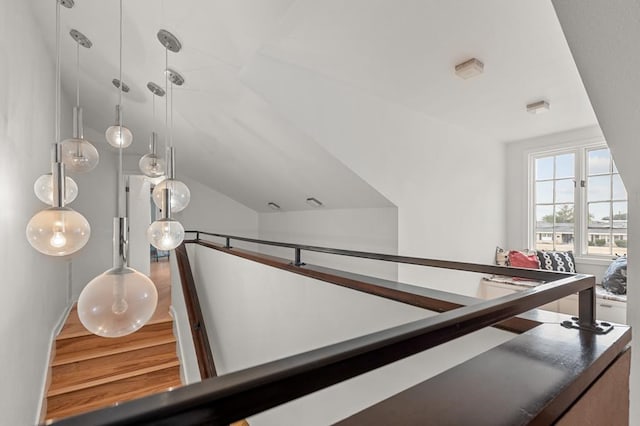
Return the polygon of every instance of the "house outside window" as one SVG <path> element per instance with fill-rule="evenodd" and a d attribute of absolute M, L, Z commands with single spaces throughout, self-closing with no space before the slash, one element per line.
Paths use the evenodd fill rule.
<path fill-rule="evenodd" d="M 556 151 L 537 152 L 530 155 L 530 237 L 537 250 L 573 251 L 576 256 L 595 258 L 610 258 L 614 255 L 622 255 L 627 253 L 627 193 L 608 148 L 604 145 L 575 147 Z"/>

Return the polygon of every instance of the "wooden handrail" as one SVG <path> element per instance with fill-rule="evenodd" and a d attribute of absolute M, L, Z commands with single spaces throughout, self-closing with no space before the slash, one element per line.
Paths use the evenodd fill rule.
<path fill-rule="evenodd" d="M 296 251 L 307 251 L 375 260 L 397 263 L 408 264 L 453 270 L 499 275 L 512 276 L 540 281 L 554 281 L 574 274 L 562 272 L 533 269 L 519 268 L 463 262 L 452 261 L 386 254 L 324 247 L 272 241 L 200 231 L 189 230 L 184 232 L 196 234 L 196 241 L 201 241 L 200 235 L 204 235 L 222 238 L 229 242 L 234 240 L 278 247 L 290 248 Z"/>
<path fill-rule="evenodd" d="M 204 319 L 201 308 L 186 248 L 184 244 L 182 244 L 175 249 L 175 253 L 189 321 L 197 359 L 201 378 L 203 380 L 217 376 L 213 354 L 210 345 Z"/>
<path fill-rule="evenodd" d="M 183 424 L 226 424 L 249 416 L 431 348 L 530 310 L 542 305 L 577 292 L 586 291 L 595 285 L 594 276 L 574 275 L 514 294 L 453 310 L 442 314 L 342 342 L 283 359 L 197 383 L 165 393 L 126 403 L 118 407 L 101 410 L 99 415 L 88 414 L 64 420 L 61 424 L 72 425 L 87 424 L 104 425 L 127 424 L 148 424 L 162 420 L 167 422 L 179 420 Z"/>
<path fill-rule="evenodd" d="M 451 270 L 509 276 L 547 282 L 557 280 L 576 275 L 571 273 L 534 269 L 518 268 L 434 259 L 376 253 L 288 243 L 270 241 L 251 238 L 199 231 L 185 231 L 189 233 L 196 233 L 196 242 L 201 241 L 200 235 L 205 235 L 224 238 L 226 242 L 225 248 L 231 249 L 230 240 L 235 240 L 280 247 L 293 248 L 295 258 L 293 265 L 299 267 L 304 265 L 301 260 L 301 250 L 368 259 L 440 268 Z M 596 325 L 595 310 L 596 302 L 595 279 L 592 275 L 593 286 L 586 288 L 579 292 L 579 299 L 578 314 L 580 327 L 587 329 Z"/>
<path fill-rule="evenodd" d="M 191 424 L 228 424 L 415 354 L 523 313 L 576 292 L 580 294 L 580 324 L 585 326 L 584 336 L 596 336 L 594 327 L 595 277 L 588 275 L 568 274 L 445 261 L 277 243 L 245 238 L 199 232 L 195 241 L 201 243 L 199 236 L 203 234 L 226 238 L 226 247 L 231 239 L 327 253 L 483 273 L 507 273 L 507 275 L 552 281 L 524 291 L 456 309 L 434 316 L 247 369 L 206 380 L 168 392 L 125 403 L 119 406 L 63 420 L 57 423 L 66 425 Z M 184 245 L 175 250 L 184 285 L 195 288 Z M 626 333 L 615 330 L 616 342 L 621 342 L 629 336 L 628 329 Z M 199 335 L 208 346 L 208 339 L 200 326 L 193 335 Z M 204 325 L 201 312 L 193 319 Z M 199 306 L 194 307 L 194 312 L 199 311 Z"/>
<path fill-rule="evenodd" d="M 436 312 L 443 313 L 460 307 L 477 303 L 477 298 L 390 281 L 307 264 L 302 268 L 284 259 L 237 248 L 227 248 L 221 245 L 202 240 L 186 240 L 184 244 L 196 244 L 242 258 L 307 277 L 403 303 Z M 522 333 L 539 325 L 538 316 L 542 313 L 530 314 L 528 318 L 518 317 L 513 317 L 495 325 L 496 328 L 516 333 Z"/>

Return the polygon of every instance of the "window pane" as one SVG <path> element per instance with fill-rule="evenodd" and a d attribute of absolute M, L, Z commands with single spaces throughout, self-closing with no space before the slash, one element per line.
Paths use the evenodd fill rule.
<path fill-rule="evenodd" d="M 627 193 L 621 178 L 619 174 L 612 175 L 613 197 L 611 197 L 615 200 L 627 200 Z"/>
<path fill-rule="evenodd" d="M 554 250 L 563 251 L 574 251 L 574 240 L 573 227 L 569 230 L 557 230 L 554 234 L 555 243 Z"/>
<path fill-rule="evenodd" d="M 555 178 L 570 178 L 574 177 L 575 170 L 574 161 L 574 156 L 576 156 L 573 153 L 569 154 L 560 155 L 555 157 L 556 161 L 556 165 Z"/>
<path fill-rule="evenodd" d="M 554 209 L 552 205 L 536 206 L 536 211 L 535 246 L 537 250 L 554 250 L 553 234 L 554 224 L 553 215 Z"/>
<path fill-rule="evenodd" d="M 588 175 L 600 174 L 605 173 L 610 173 L 610 165 L 611 161 L 610 157 L 609 148 L 602 149 L 589 151 L 588 156 Z"/>
<path fill-rule="evenodd" d="M 553 203 L 553 181 L 544 181 L 542 182 L 536 182 L 536 203 Z"/>
<path fill-rule="evenodd" d="M 617 229 L 623 230 L 626 235 L 628 213 L 627 206 L 627 202 L 613 202 L 612 205 L 613 216 L 612 217 L 612 228 Z"/>
<path fill-rule="evenodd" d="M 574 199 L 574 181 L 571 179 L 564 179 L 556 181 L 555 186 L 556 195 L 555 202 L 558 203 L 573 203 Z"/>
<path fill-rule="evenodd" d="M 628 211 L 627 210 L 627 203 L 626 201 L 624 202 L 613 202 L 612 204 L 613 216 L 613 220 L 620 220 L 625 222 L 626 225 Z"/>
<path fill-rule="evenodd" d="M 603 203 L 589 203 L 589 210 L 588 243 L 588 254 L 601 255 L 611 255 L 611 229 L 610 212 L 611 204 L 607 202 Z"/>
<path fill-rule="evenodd" d="M 547 157 L 539 158 L 535 160 L 535 171 L 536 169 L 535 176 L 536 180 L 551 179 L 553 178 L 553 161 L 554 157 Z"/>
<path fill-rule="evenodd" d="M 574 241 L 574 204 L 564 204 L 562 205 L 556 205 L 555 211 L 554 242 L 554 250 L 561 250 L 566 251 L 574 249 L 573 245 Z"/>
<path fill-rule="evenodd" d="M 588 239 L 588 247 L 587 254 L 593 255 L 608 256 L 612 254 L 611 242 L 609 230 L 603 231 L 589 230 Z"/>
<path fill-rule="evenodd" d="M 561 205 L 556 205 L 555 212 L 555 221 L 557 230 L 560 225 L 565 224 L 572 224 L 565 228 L 573 230 L 574 216 L 574 208 L 573 204 L 565 204 Z"/>
<path fill-rule="evenodd" d="M 619 255 L 627 254 L 627 242 L 628 238 L 627 233 L 627 202 L 612 202 L 613 214 L 612 229 L 613 243 L 612 248 L 613 252 Z"/>
<path fill-rule="evenodd" d="M 602 203 L 590 203 L 588 208 L 589 212 L 589 228 L 599 229 L 604 228 L 609 228 L 610 224 L 610 208 L 611 206 L 609 202 Z"/>
<path fill-rule="evenodd" d="M 553 218 L 553 206 L 539 205 L 536 208 L 536 217 L 537 227 L 547 228 L 551 230 L 554 221 Z"/>
<path fill-rule="evenodd" d="M 611 199 L 611 176 L 609 175 L 602 176 L 590 177 L 589 176 L 587 186 L 588 184 L 588 201 L 602 201 Z"/>
<path fill-rule="evenodd" d="M 545 229 L 536 229 L 536 233 L 535 248 L 537 250 L 545 250 L 550 251 L 554 250 L 553 235 L 553 231 Z"/>

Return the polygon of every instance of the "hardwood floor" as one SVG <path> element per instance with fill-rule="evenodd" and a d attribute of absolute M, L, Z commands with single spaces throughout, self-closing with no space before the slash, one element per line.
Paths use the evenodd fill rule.
<path fill-rule="evenodd" d="M 168 260 L 151 264 L 151 277 L 158 291 L 158 306 L 150 322 L 135 333 L 119 338 L 103 338 L 89 333 L 80 323 L 75 306 L 72 310 L 62 330 L 56 339 L 50 386 L 47 395 L 47 420 L 66 417 L 164 391 L 181 385 L 180 372 L 172 320 L 168 310 L 171 304 L 170 269 Z"/>

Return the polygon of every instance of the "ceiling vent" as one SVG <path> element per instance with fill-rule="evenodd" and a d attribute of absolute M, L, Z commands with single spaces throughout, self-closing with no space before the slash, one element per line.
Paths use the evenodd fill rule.
<path fill-rule="evenodd" d="M 468 79 L 479 75 L 483 73 L 484 64 L 476 58 L 472 58 L 455 66 L 455 71 L 456 75 L 463 79 Z"/>
<path fill-rule="evenodd" d="M 542 100 L 526 105 L 527 112 L 531 113 L 532 114 L 540 114 L 545 112 L 549 110 L 550 108 L 549 103 L 546 101 Z"/>

